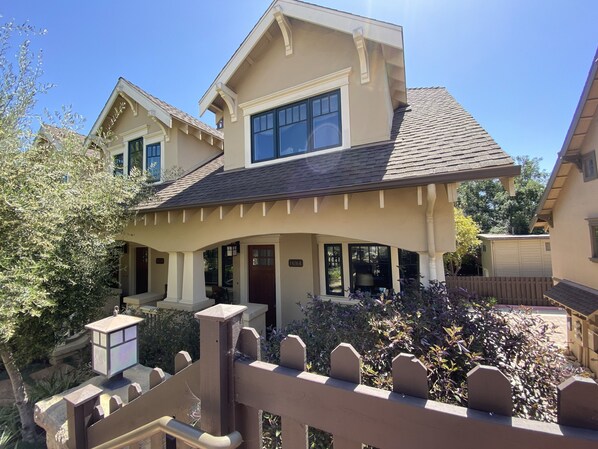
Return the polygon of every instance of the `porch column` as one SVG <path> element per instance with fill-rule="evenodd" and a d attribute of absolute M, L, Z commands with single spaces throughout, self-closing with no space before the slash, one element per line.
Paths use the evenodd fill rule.
<path fill-rule="evenodd" d="M 158 307 L 163 308 L 190 311 L 200 311 L 215 304 L 214 300 L 206 298 L 205 289 L 205 280 L 203 251 L 191 251 L 193 252 L 175 253 L 177 257 L 173 260 L 172 269 L 169 260 L 169 297 L 164 301 L 158 303 Z M 176 286 L 181 286 L 171 290 L 170 286 L 171 278 L 171 274 Z M 171 294 L 181 295 L 177 298 L 170 297 Z M 181 258 L 182 260 L 182 270 L 181 267 Z"/>
<path fill-rule="evenodd" d="M 179 252 L 169 252 L 168 267 L 168 279 L 167 296 L 166 301 L 172 301 L 176 302 L 180 301 L 182 297 L 183 275 L 183 254 Z"/>
<path fill-rule="evenodd" d="M 426 215 L 427 233 L 428 255 L 428 283 L 434 281 L 438 281 L 436 262 L 435 226 L 434 219 L 434 209 L 437 196 L 436 193 L 436 184 L 429 184 L 427 187 L 427 206 Z"/>

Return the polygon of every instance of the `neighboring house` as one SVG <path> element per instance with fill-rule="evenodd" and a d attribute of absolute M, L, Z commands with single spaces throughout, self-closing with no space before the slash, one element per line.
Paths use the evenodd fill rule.
<path fill-rule="evenodd" d="M 598 148 L 598 51 L 594 59 L 576 111 L 543 196 L 537 209 L 532 226 L 549 229 L 553 262 L 553 277 L 556 285 L 545 293 L 546 297 L 565 307 L 569 316 L 569 347 L 583 365 L 591 368 L 594 373 L 598 373 L 598 173 L 596 163 L 596 152 Z"/>
<path fill-rule="evenodd" d="M 510 190 L 520 169 L 444 88 L 406 88 L 402 27 L 294 0 L 277 0 L 271 5 L 199 101 L 201 112 L 212 110 L 223 133 L 208 128 L 121 79 L 94 129 L 109 119 L 114 103 L 123 103 L 124 110 L 113 126 L 119 138 L 112 151 L 116 169 L 126 173 L 133 164 L 144 169 L 150 165 L 148 145 L 160 141 L 162 166 L 180 165 L 187 173 L 173 182 L 165 183 L 151 203 L 145 204 L 122 238 L 129 242 L 128 269 L 129 302 L 151 302 L 167 293 L 157 306 L 191 311 L 207 307 L 206 284 L 228 287 L 235 303 L 268 305 L 267 324 L 280 326 L 302 316 L 297 303 L 306 301 L 308 292 L 343 302 L 350 290 L 382 291 L 400 288 L 401 271 L 424 281 L 444 280 L 443 254 L 455 250 L 453 206 L 460 181 L 499 177 Z M 183 148 L 196 159 L 182 159 L 182 140 L 190 145 Z"/>
<path fill-rule="evenodd" d="M 534 235 L 483 234 L 478 236 L 482 242 L 481 248 L 483 275 L 487 277 L 500 277 L 504 276 L 513 277 L 552 277 L 551 248 L 548 234 Z"/>

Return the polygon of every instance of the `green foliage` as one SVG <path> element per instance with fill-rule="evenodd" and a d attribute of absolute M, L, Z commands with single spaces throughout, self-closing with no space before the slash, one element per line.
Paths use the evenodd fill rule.
<path fill-rule="evenodd" d="M 548 173 L 540 168 L 540 159 L 527 156 L 517 156 L 516 163 L 521 166 L 521 175 L 515 179 L 515 197 L 510 197 L 498 180 L 470 181 L 462 184 L 459 188 L 459 195 L 456 206 L 473 219 L 480 227 L 482 232 L 521 234 L 528 234 L 530 222 L 544 190 L 548 177 Z"/>
<path fill-rule="evenodd" d="M 329 372 L 330 352 L 342 341 L 352 344 L 363 357 L 363 384 L 388 389 L 392 389 L 391 360 L 401 352 L 413 353 L 427 368 L 431 400 L 467 406 L 467 372 L 479 364 L 497 366 L 509 379 L 513 386 L 515 416 L 555 422 L 556 416 L 556 386 L 573 373 L 565 358 L 549 340 L 551 329 L 538 317 L 524 312 L 507 316 L 493 308 L 493 301 L 469 295 L 462 290 L 447 292 L 443 286 L 435 285 L 428 289 L 417 289 L 388 298 L 376 299 L 365 297 L 358 298 L 354 306 L 339 305 L 315 298 L 304 307 L 305 318 L 273 333 L 271 339 L 264 343 L 262 354 L 265 360 L 278 364 L 280 343 L 287 334 L 299 335 L 306 344 L 309 371 L 325 375 Z"/>
<path fill-rule="evenodd" d="M 461 268 L 464 258 L 468 255 L 475 257 L 478 249 L 481 242 L 477 236 L 480 232 L 480 228 L 474 220 L 466 215 L 459 209 L 455 207 L 454 212 L 456 232 L 456 251 L 451 253 L 444 254 L 444 262 L 447 269 L 452 276 L 457 275 Z"/>
<path fill-rule="evenodd" d="M 187 351 L 194 362 L 199 358 L 199 324 L 192 313 L 187 312 L 159 309 L 154 316 L 137 315 L 146 318 L 139 326 L 138 340 L 139 344 L 139 363 L 149 367 L 159 367 L 170 373 L 174 373 L 174 358 L 179 351 Z"/>
<path fill-rule="evenodd" d="M 55 371 L 49 377 L 43 378 L 34 382 L 30 389 L 30 394 L 31 402 L 35 403 L 53 396 L 75 387 L 90 379 L 95 375 L 92 370 L 90 363 L 85 363 L 69 371 Z"/>
<path fill-rule="evenodd" d="M 4 406 L 0 407 L 0 449 L 14 448 L 19 438 L 20 426 L 19 415 L 16 406 L 12 405 L 10 406 Z"/>

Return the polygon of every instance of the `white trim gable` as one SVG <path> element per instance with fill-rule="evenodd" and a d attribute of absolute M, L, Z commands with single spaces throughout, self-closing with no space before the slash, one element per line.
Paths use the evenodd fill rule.
<path fill-rule="evenodd" d="M 311 23 L 348 34 L 352 38 L 355 31 L 359 29 L 363 30 L 362 39 L 382 44 L 383 48 L 389 48 L 388 54 L 393 56 L 386 62 L 403 73 L 396 80 L 402 84 L 397 90 L 401 93 L 405 91 L 404 80 L 403 38 L 402 27 L 388 23 L 353 15 L 348 13 L 294 0 L 278 0 L 273 2 L 237 50 L 199 101 L 200 115 L 204 114 L 206 110 L 215 111 L 213 103 L 219 95 L 218 90 L 218 85 L 226 85 L 270 27 L 275 21 L 280 24 L 284 16 Z M 285 38 L 285 52 L 287 56 L 292 54 L 291 28 L 286 21 L 283 25 L 283 34 Z M 406 95 L 403 99 L 401 94 L 401 100 L 406 102 Z"/>

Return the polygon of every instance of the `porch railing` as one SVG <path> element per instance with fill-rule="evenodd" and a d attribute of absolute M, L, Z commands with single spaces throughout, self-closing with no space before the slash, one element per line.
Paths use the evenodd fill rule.
<path fill-rule="evenodd" d="M 534 421 L 512 417 L 513 403 L 510 384 L 505 376 L 495 367 L 478 366 L 468 374 L 468 408 L 445 404 L 429 400 L 427 373 L 420 361 L 408 354 L 401 354 L 394 359 L 392 369 L 393 391 L 385 391 L 360 384 L 361 357 L 350 345 L 342 344 L 331 353 L 331 376 L 327 377 L 306 372 L 306 347 L 297 336 L 290 336 L 282 342 L 280 366 L 260 361 L 259 337 L 253 329 L 241 328 L 242 306 L 218 305 L 196 314 L 200 321 L 201 341 L 200 387 L 201 413 L 199 428 L 213 436 L 232 436 L 236 430 L 243 439 L 242 448 L 262 449 L 262 411 L 280 415 L 283 448 L 308 448 L 308 426 L 332 433 L 334 449 L 361 448 L 364 443 L 381 449 L 400 448 L 521 448 L 540 447 L 548 449 L 589 449 L 598 447 L 598 384 L 589 379 L 573 378 L 558 386 L 558 424 Z M 123 441 L 120 436 L 94 436 L 94 445 L 88 445 L 87 437 L 102 421 L 94 407 L 95 397 L 79 394 L 77 402 L 69 403 L 69 433 L 73 449 L 97 446 L 111 448 Z M 116 410 L 115 417 L 129 408 L 130 404 Z M 143 395 L 131 403 L 143 404 Z M 139 429 L 138 438 L 148 435 Z M 189 442 L 181 440 L 179 448 Z M 132 444 L 130 435 L 125 442 Z"/>

